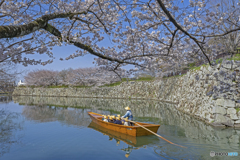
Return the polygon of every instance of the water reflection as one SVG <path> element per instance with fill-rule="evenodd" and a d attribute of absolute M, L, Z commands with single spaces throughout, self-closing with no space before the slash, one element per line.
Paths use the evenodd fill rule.
<path fill-rule="evenodd" d="M 24 121 L 20 120 L 20 114 L 8 111 L 8 110 L 1 108 L 0 109 L 0 157 L 2 157 L 5 153 L 9 152 L 11 145 L 12 145 L 19 142 L 19 140 L 21 137 L 21 135 L 16 135 L 16 131 L 22 129 L 23 122 Z"/>
<path fill-rule="evenodd" d="M 128 158 L 130 154 L 133 150 L 136 150 L 142 147 L 146 147 L 146 145 L 154 144 L 158 144 L 160 141 L 158 140 L 160 139 L 153 135 L 151 136 L 146 136 L 136 137 L 124 134 L 114 131 L 104 128 L 100 126 L 93 122 L 91 122 L 88 127 L 93 129 L 97 131 L 102 133 L 103 135 L 108 136 L 109 136 L 109 141 L 115 140 L 116 142 L 116 146 L 118 146 L 121 142 L 127 144 L 127 146 L 122 146 L 124 147 L 120 149 L 125 152 L 125 157 L 127 157 Z"/>
<path fill-rule="evenodd" d="M 53 106 L 49 106 L 47 105 L 45 106 L 41 104 L 42 105 L 30 105 L 32 106 L 26 105 L 23 109 L 23 110 L 22 114 L 29 120 L 33 120 L 39 122 L 46 122 L 59 121 L 65 124 L 69 125 L 73 125 L 81 127 L 87 127 L 91 121 L 91 119 L 88 114 L 88 111 L 92 111 L 90 109 L 82 108 L 59 107 Z M 96 110 L 94 111 L 101 114 L 110 114 L 110 112 L 106 111 L 105 112 Z"/>
<path fill-rule="evenodd" d="M 66 124 L 71 125 L 82 126 L 91 128 L 91 119 L 87 114 L 87 111 L 93 111 L 102 114 L 112 114 L 116 113 L 125 114 L 124 106 L 130 106 L 134 115 L 135 120 L 138 121 L 152 123 L 161 124 L 158 133 L 167 139 L 178 144 L 189 147 L 185 150 L 163 142 L 160 143 L 158 138 L 152 138 L 153 140 L 140 137 L 135 140 L 128 137 L 119 136 L 113 137 L 117 135 L 109 132 L 111 131 L 102 131 L 98 128 L 92 127 L 100 132 L 109 136 L 109 139 L 116 141 L 116 145 L 118 145 L 119 141 L 127 144 L 128 146 L 122 149 L 128 156 L 133 153 L 135 149 L 143 148 L 145 146 L 152 147 L 156 154 L 166 158 L 186 158 L 190 156 L 193 159 L 208 159 L 211 150 L 218 152 L 223 151 L 227 152 L 240 151 L 240 130 L 234 129 L 233 128 L 219 129 L 214 128 L 183 113 L 175 109 L 174 105 L 170 104 L 162 103 L 155 101 L 128 100 L 118 99 L 99 99 L 54 97 L 41 97 L 21 96 L 13 97 L 14 102 L 24 105 L 23 114 L 29 119 L 41 122 L 52 121 L 60 121 Z M 138 145 L 138 143 L 143 143 L 142 145 Z"/>
<path fill-rule="evenodd" d="M 5 96 L 0 94 L 0 103 L 7 103 L 12 101 L 12 97 L 10 96 Z"/>

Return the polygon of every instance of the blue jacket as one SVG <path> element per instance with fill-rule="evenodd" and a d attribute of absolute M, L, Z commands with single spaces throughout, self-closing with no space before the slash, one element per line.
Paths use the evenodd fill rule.
<path fill-rule="evenodd" d="M 122 121 L 121 120 L 117 120 L 113 123 L 116 124 L 122 124 Z"/>
<path fill-rule="evenodd" d="M 133 116 L 131 110 L 128 110 L 124 116 L 122 117 L 124 118 L 128 117 L 129 120 L 133 120 Z"/>

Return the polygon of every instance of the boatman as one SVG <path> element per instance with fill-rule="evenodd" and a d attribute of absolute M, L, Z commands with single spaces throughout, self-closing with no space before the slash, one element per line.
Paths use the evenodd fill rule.
<path fill-rule="evenodd" d="M 128 120 L 132 121 L 133 120 L 133 116 L 130 108 L 128 106 L 124 108 L 126 109 L 124 110 L 127 110 L 126 114 L 123 116 L 121 117 L 124 118 L 128 117 Z M 134 123 L 130 122 L 130 125 L 133 126 L 133 124 Z"/>

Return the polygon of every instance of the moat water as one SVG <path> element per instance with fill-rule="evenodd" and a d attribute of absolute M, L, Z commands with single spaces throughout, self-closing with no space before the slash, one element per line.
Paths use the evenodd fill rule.
<path fill-rule="evenodd" d="M 100 159 L 106 160 L 111 159 L 117 160 L 128 159 L 146 160 L 147 159 L 201 159 L 205 160 L 212 159 L 240 159 L 240 129 L 226 128 L 214 128 L 206 124 L 180 112 L 175 109 L 173 104 L 168 104 L 155 101 L 128 100 L 118 99 L 101 99 L 73 98 L 35 97 L 24 96 L 10 97 L 2 97 L 0 99 L 0 160 L 72 160 L 79 159 L 83 160 Z M 91 111 L 103 114 L 119 114 L 123 115 L 125 113 L 124 106 L 129 106 L 132 110 L 135 121 L 146 122 L 161 125 L 157 133 L 172 142 L 187 147 L 183 148 L 171 144 L 153 135 L 134 138 L 104 129 L 91 122 L 91 120 L 87 112 Z M 238 152 L 239 156 L 210 156 L 211 151 L 224 153 L 231 152 Z"/>

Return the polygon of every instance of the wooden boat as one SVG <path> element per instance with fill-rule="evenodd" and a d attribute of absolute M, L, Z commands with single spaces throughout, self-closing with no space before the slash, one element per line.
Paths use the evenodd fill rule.
<path fill-rule="evenodd" d="M 149 135 L 153 134 L 139 126 L 135 125 L 136 126 L 127 126 L 116 124 L 111 123 L 102 121 L 103 116 L 100 114 L 99 114 L 92 112 L 88 112 L 93 122 L 101 126 L 102 127 L 118 132 L 129 135 L 134 136 L 142 136 Z M 138 122 L 138 124 L 139 124 L 156 133 L 160 125 L 145 123 Z"/>

